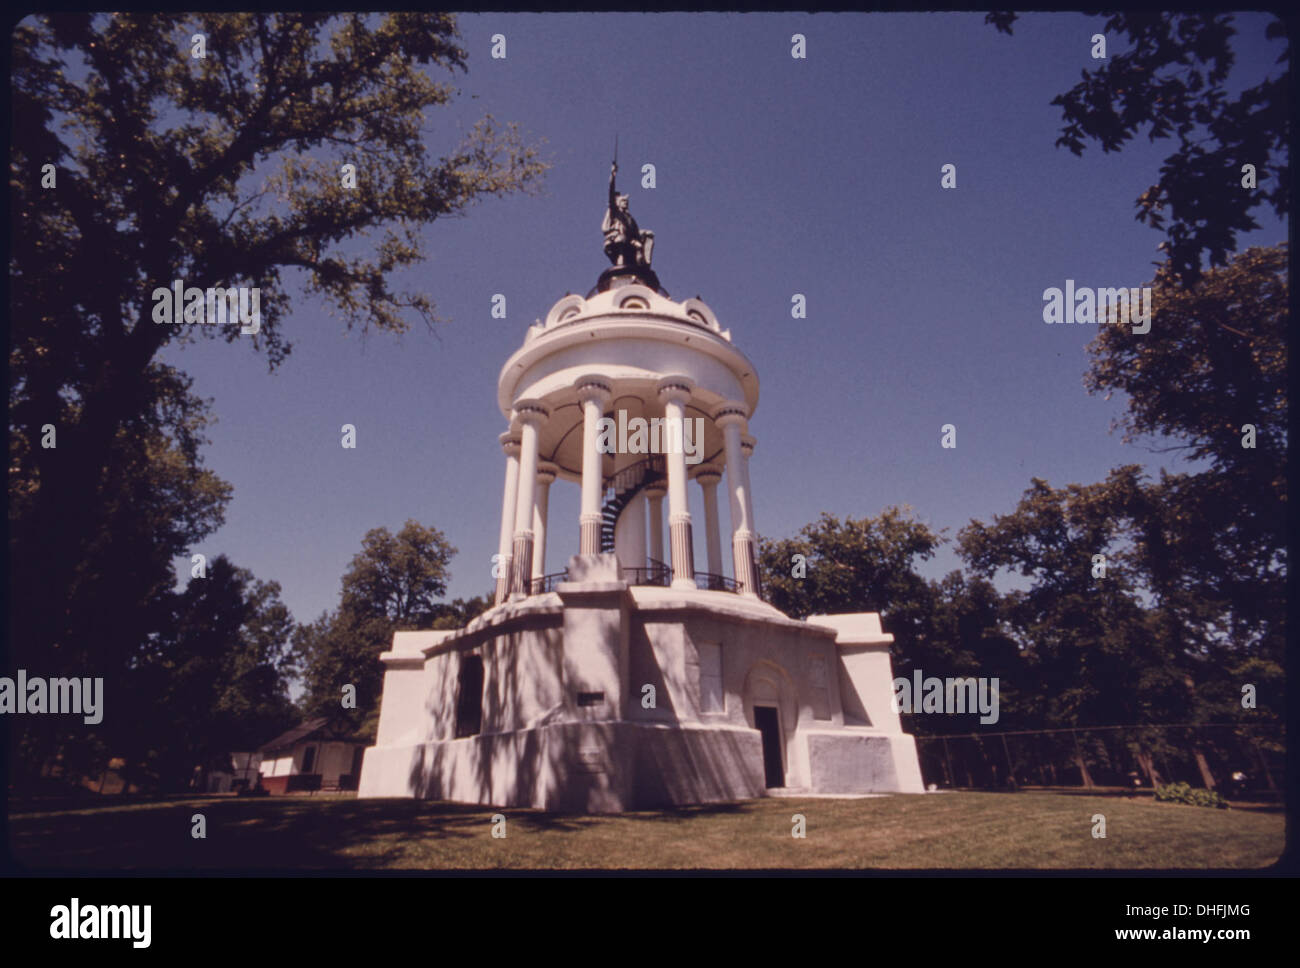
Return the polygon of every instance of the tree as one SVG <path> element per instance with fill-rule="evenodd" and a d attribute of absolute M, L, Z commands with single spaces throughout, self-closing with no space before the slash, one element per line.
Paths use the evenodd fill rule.
<path fill-rule="evenodd" d="M 1177 287 L 1166 269 L 1158 274 L 1154 283 L 1157 312 L 1150 339 L 1104 326 L 1089 347 L 1091 362 L 1084 383 L 1092 394 L 1120 391 L 1127 396 L 1126 413 L 1118 423 L 1126 441 L 1158 441 L 1161 450 L 1178 452 L 1199 469 L 1166 477 L 1161 484 L 1160 503 L 1179 509 L 1170 532 L 1170 559 L 1200 583 L 1202 593 L 1231 602 L 1236 627 L 1234 633 L 1242 644 L 1274 634 L 1276 648 L 1285 615 L 1289 296 L 1287 247 L 1248 249 L 1224 269 L 1210 271 L 1192 288 Z"/>
<path fill-rule="evenodd" d="M 99 502 L 90 518 L 94 536 L 71 571 L 71 587 L 65 596 L 14 597 L 11 617 L 34 610 L 49 611 L 65 633 L 53 646 L 16 634 L 9 639 L 13 665 L 39 675 L 103 678 L 112 707 L 123 711 L 122 692 L 142 643 L 169 633 L 175 577 L 172 560 L 220 525 L 231 487 L 203 466 L 199 451 L 208 419 L 206 403 L 189 393 L 190 379 L 170 368 L 155 363 L 148 374 L 147 395 L 152 404 L 116 431 L 108 463 L 99 476 Z M 45 716 L 16 719 L 11 730 L 13 760 L 20 772 L 33 773 L 54 754 L 60 756 L 68 774 L 95 773 L 113 753 L 94 732 L 65 717 Z M 32 451 L 42 448 L 44 434 L 33 439 L 19 426 L 10 435 L 10 551 L 11 573 L 39 564 L 27 558 L 15 534 L 30 524 L 29 507 L 40 484 Z M 50 443 L 65 447 L 66 441 L 57 435 Z"/>
<path fill-rule="evenodd" d="M 763 587 L 771 604 L 798 619 L 810 614 L 861 611 L 891 611 L 926 598 L 926 582 L 914 570 L 917 563 L 931 558 L 942 537 L 910 515 L 910 509 L 890 507 L 874 518 L 840 520 L 825 511 L 815 523 L 804 526 L 796 539 L 762 540 L 759 555 Z M 803 555 L 803 563 L 796 562 L 795 555 Z"/>
<path fill-rule="evenodd" d="M 466 599 L 457 598 L 450 603 L 440 604 L 438 615 L 431 624 L 434 629 L 461 629 L 475 618 L 492 607 L 494 603 L 494 593 L 488 593 Z"/>
<path fill-rule="evenodd" d="M 158 628 L 150 605 L 175 585 L 171 561 L 221 525 L 231 486 L 203 467 L 201 452 L 209 422 L 208 404 L 190 393 L 191 379 L 169 366 L 151 365 L 145 391 L 150 404 L 117 430 L 98 483 L 100 498 L 92 517 L 94 538 L 83 557 L 74 563 L 72 595 L 58 605 L 78 633 L 107 624 L 122 633 L 94 648 L 91 668 L 114 668 L 142 639 L 143 633 Z M 31 508 L 41 489 L 39 462 L 43 433 L 33 438 L 24 427 L 16 427 L 10 435 L 10 487 L 11 561 L 21 561 L 23 544 L 13 535 L 31 522 Z M 12 640 L 17 659 L 42 663 L 59 660 L 59 655 L 22 638 Z M 74 645 L 85 640 L 79 635 L 63 645 L 79 662 L 91 658 Z M 57 426 L 54 448 L 68 446 Z"/>
<path fill-rule="evenodd" d="M 1025 649 L 1032 675 L 1041 684 L 1038 699 L 1042 723 L 1053 727 L 1122 724 L 1274 722 L 1281 718 L 1282 668 L 1261 649 L 1234 637 L 1231 603 L 1207 590 L 1194 566 L 1180 559 L 1186 535 L 1195 528 L 1177 499 L 1178 480 L 1163 472 L 1158 483 L 1149 483 L 1135 464 L 1115 469 L 1104 483 L 1055 489 L 1037 478 L 1012 514 L 996 517 L 991 527 L 975 521 L 959 534 L 959 551 L 977 573 L 1011 570 L 1030 580 L 1030 587 L 1007 596 L 1006 619 Z M 1194 733 L 1186 740 L 1207 787 L 1215 783 L 1206 753 L 1217 741 Z M 1154 783 L 1153 755 L 1165 741 L 1156 735 L 1130 739 L 1133 752 Z M 1241 683 L 1250 682 L 1259 689 L 1259 711 L 1241 709 Z M 1164 752 L 1181 758 L 1185 750 L 1163 745 Z M 1081 757 L 1078 763 L 1087 783 L 1087 770 Z"/>
<path fill-rule="evenodd" d="M 914 715 L 909 719 L 910 732 L 920 735 L 992 728 L 1003 730 L 1034 726 L 1040 721 L 1039 687 L 1022 649 L 1006 627 L 1005 598 L 988 579 L 954 570 L 938 582 L 931 582 L 932 609 L 926 634 L 915 642 L 913 650 L 895 663 L 895 676 L 910 676 L 915 669 L 928 677 L 984 677 L 998 680 L 998 718 L 996 726 L 980 725 L 978 712 L 966 715 L 952 714 L 941 718 L 929 715 Z"/>
<path fill-rule="evenodd" d="M 1165 474 L 1146 490 L 1138 520 L 1143 523 L 1146 574 L 1154 592 L 1169 602 L 1178 598 L 1203 610 L 1213 603 L 1222 632 L 1205 643 L 1205 655 L 1231 670 L 1217 685 L 1216 718 L 1240 713 L 1240 683 L 1267 682 L 1273 688 L 1261 689 L 1260 710 L 1280 718 L 1283 709 L 1281 683 L 1287 607 L 1287 520 L 1289 279 L 1287 246 L 1248 249 L 1224 268 L 1207 272 L 1195 286 L 1181 287 L 1165 269 L 1154 280 L 1157 311 L 1150 335 L 1124 334 L 1119 327 L 1103 327 L 1089 347 L 1091 362 L 1084 381 L 1090 393 L 1125 393 L 1126 414 L 1117 422 L 1127 442 L 1145 441 L 1186 457 L 1194 470 Z"/>
<path fill-rule="evenodd" d="M 293 724 L 296 714 L 288 694 L 288 681 L 294 670 L 290 643 L 294 622 L 281 600 L 279 583 L 258 581 L 248 570 L 233 566 L 223 554 L 210 563 L 205 578 L 192 577 L 183 591 L 172 595 L 170 628 L 153 639 L 135 660 L 130 677 L 119 677 L 118 715 L 105 718 L 105 741 L 133 766 L 143 765 L 161 787 L 182 788 L 196 766 L 208 767 L 232 751 L 251 750 Z"/>
<path fill-rule="evenodd" d="M 480 198 L 534 188 L 544 167 L 512 128 L 501 133 L 487 117 L 450 153 L 434 160 L 424 142 L 425 110 L 448 103 L 455 90 L 424 70 L 464 71 L 467 55 L 455 42 L 455 19 L 445 14 L 77 14 L 30 16 L 13 31 L 10 308 L 12 342 L 10 427 L 33 442 L 48 422 L 58 428 L 59 446 L 26 450 L 20 516 L 11 519 L 11 554 L 26 564 L 12 573 L 11 638 L 47 649 L 75 639 L 66 614 L 81 610 L 75 574 L 103 533 L 100 521 L 119 433 L 157 402 L 151 395 L 154 356 L 168 343 L 215 337 L 249 341 L 275 368 L 291 350 L 279 327 L 291 307 L 287 271 L 338 309 L 350 326 L 401 333 L 411 312 L 432 324 L 434 306 L 428 294 L 394 292 L 390 275 L 423 258 L 417 229 L 439 218 L 458 216 Z M 239 327 L 160 325 L 154 320 L 152 292 L 176 280 L 201 288 L 256 287 L 261 291 L 259 332 L 241 335 Z M 380 229 L 383 237 L 360 253 L 348 240 Z M 42 187 L 45 164 L 54 165 L 55 188 Z M 344 187 L 343 165 L 355 165 L 355 187 Z M 206 57 L 194 57 L 196 34 L 203 36 Z"/>
<path fill-rule="evenodd" d="M 457 552 L 441 532 L 410 518 L 395 536 L 383 527 L 370 530 L 363 539 L 362 550 L 355 556 L 342 580 L 342 608 L 361 616 L 378 616 L 387 619 L 395 629 L 426 627 L 441 610 L 437 599 L 445 596 L 449 562 Z"/>
<path fill-rule="evenodd" d="M 1055 488 L 1035 477 L 1013 513 L 995 516 L 991 526 L 975 520 L 958 534 L 958 551 L 974 572 L 989 578 L 999 572 L 1017 574 L 1030 585 L 1006 596 L 1005 619 L 1023 649 L 1035 683 L 1041 725 L 1058 726 L 1183 722 L 1197 715 L 1195 683 L 1207 674 L 1195 658 L 1210 635 L 1215 613 L 1211 603 L 1197 603 L 1151 581 L 1153 562 L 1161 553 L 1159 526 L 1139 467 L 1131 465 L 1114 470 L 1103 483 Z"/>
<path fill-rule="evenodd" d="M 1145 129 L 1151 141 L 1175 137 L 1179 146 L 1162 164 L 1159 180 L 1137 199 L 1137 220 L 1167 233 L 1163 248 L 1179 281 L 1188 286 L 1200 277 L 1204 252 L 1211 266 L 1222 266 L 1236 247 L 1237 233 L 1260 228 L 1251 211 L 1266 205 L 1281 219 L 1289 212 L 1290 165 L 1289 38 L 1281 19 L 1272 20 L 1265 29 L 1266 39 L 1284 41 L 1275 63 L 1287 66 L 1250 88 L 1228 83 L 1236 59 L 1229 42 L 1236 33 L 1233 15 L 1209 12 L 1165 12 L 1142 10 L 1109 15 L 1103 28 L 1112 48 L 1078 84 L 1051 102 L 1061 107 L 1064 124 L 1056 144 L 1080 156 L 1089 141 L 1112 153 Z M 1017 14 L 995 11 L 985 20 L 1010 36 Z M 1242 165 L 1253 164 L 1258 188 L 1244 188 Z M 1125 36 L 1130 49 L 1116 52 L 1116 37 Z"/>
<path fill-rule="evenodd" d="M 293 648 L 302 665 L 305 690 L 302 705 L 306 715 L 345 715 L 361 735 L 374 735 L 382 689 L 383 668 L 377 657 L 389 648 L 395 630 L 431 627 L 437 617 L 448 613 L 447 605 L 434 601 L 445 594 L 449 562 L 457 552 L 439 531 L 409 519 L 395 536 L 384 527 L 369 530 L 343 577 L 339 607 L 296 631 Z M 342 707 L 342 690 L 347 684 L 355 687 L 356 707 L 353 711 Z"/>
<path fill-rule="evenodd" d="M 304 692 L 299 701 L 300 714 L 305 718 L 324 716 L 346 720 L 358 735 L 373 738 L 377 725 L 384 671 L 377 657 L 391 646 L 393 630 L 392 622 L 380 615 L 363 616 L 342 607 L 321 614 L 313 623 L 299 626 L 294 632 L 293 649 L 301 667 Z M 352 686 L 356 704 L 354 709 L 343 705 L 344 688 Z"/>

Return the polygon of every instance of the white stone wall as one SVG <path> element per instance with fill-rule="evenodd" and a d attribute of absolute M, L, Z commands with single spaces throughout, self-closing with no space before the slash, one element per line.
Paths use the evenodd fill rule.
<path fill-rule="evenodd" d="M 710 802 L 763 794 L 762 738 L 754 725 L 755 704 L 778 707 L 786 786 L 827 793 L 921 790 L 914 743 L 888 713 L 891 688 L 887 635 L 881 633 L 877 616 L 834 616 L 812 623 L 791 621 L 766 604 L 725 594 L 639 587 L 629 592 L 621 583 L 596 580 L 494 609 L 468 629 L 452 634 L 398 633 L 422 638 L 395 639 L 388 661 L 377 746 L 366 751 L 360 796 L 411 796 L 584 811 L 609 811 L 665 803 Z M 462 656 L 471 650 L 484 658 L 483 726 L 479 735 L 455 739 L 458 676 Z M 700 644 L 720 655 L 721 711 L 702 710 Z M 579 692 L 604 693 L 604 704 L 578 706 Z M 641 704 L 647 683 L 655 687 L 655 707 Z"/>

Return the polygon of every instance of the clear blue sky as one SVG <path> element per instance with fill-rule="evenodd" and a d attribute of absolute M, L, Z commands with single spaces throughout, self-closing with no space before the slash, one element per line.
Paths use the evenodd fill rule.
<path fill-rule="evenodd" d="M 455 105 L 429 114 L 430 145 L 441 153 L 482 113 L 519 123 L 528 140 L 546 138 L 546 195 L 484 201 L 464 219 L 435 223 L 425 232 L 430 260 L 404 281 L 430 291 L 447 323 L 432 336 L 419 321 L 404 337 L 352 335 L 314 299 L 298 294 L 286 327 L 294 352 L 274 375 L 249 346 L 207 340 L 164 357 L 195 377 L 196 392 L 215 401 L 207 464 L 235 487 L 225 526 L 195 549 L 279 581 L 294 617 L 307 622 L 338 602 L 339 580 L 367 529 L 416 519 L 441 529 L 457 548 L 450 597 L 487 592 L 498 534 L 504 459 L 496 438 L 505 426 L 495 401 L 498 372 L 531 323 L 567 291 L 586 293 L 605 264 L 599 231 L 613 136 L 620 135 L 620 184 L 640 225 L 656 232 L 655 268 L 674 299 L 701 294 L 758 368 L 762 398 L 749 426 L 758 443 L 751 465 L 756 523 L 765 536 L 790 536 L 822 511 L 862 517 L 901 503 L 950 536 L 969 521 L 1010 511 L 1033 475 L 1058 485 L 1099 481 L 1118 463 L 1160 463 L 1108 430 L 1122 403 L 1088 396 L 1081 384 L 1094 327 L 1044 325 L 1042 292 L 1053 285 L 1139 286 L 1150 280 L 1161 235 L 1134 220 L 1134 200 L 1152 181 L 1173 143 L 1138 140 L 1117 155 L 1090 148 L 1080 159 L 1054 146 L 1061 118 L 1051 99 L 1077 82 L 1102 19 L 1075 15 L 1027 14 L 1010 38 L 983 24 L 983 14 L 570 15 L 474 14 L 459 21 L 470 64 Z M 561 481 L 552 488 L 548 571 L 558 571 L 578 547 L 578 489 Z M 1237 16 L 1238 79 L 1252 84 L 1273 64 L 1280 45 L 1264 40 L 1265 15 Z M 1271 221 L 1240 246 L 1281 242 L 1286 227 Z M 635 174 L 646 161 L 657 166 L 657 188 L 643 191 Z M 924 570 L 936 578 L 959 564 L 948 549 Z M 508 296 L 508 318 L 491 319 L 490 299 L 497 291 Z M 790 36 L 807 35 L 807 60 L 790 58 Z M 791 319 L 791 294 L 807 296 L 808 319 Z M 940 167 L 957 165 L 957 189 L 940 189 Z M 957 449 L 939 447 L 944 423 L 958 427 Z M 344 423 L 357 426 L 357 449 L 339 446 Z M 507 36 L 506 60 L 488 56 L 496 33 Z"/>

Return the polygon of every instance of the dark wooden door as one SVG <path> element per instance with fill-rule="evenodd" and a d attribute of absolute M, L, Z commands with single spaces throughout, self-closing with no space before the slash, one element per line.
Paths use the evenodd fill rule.
<path fill-rule="evenodd" d="M 754 709 L 755 723 L 761 734 L 765 776 L 765 787 L 770 788 L 779 788 L 785 786 L 781 747 L 779 710 L 773 707 L 756 706 Z"/>

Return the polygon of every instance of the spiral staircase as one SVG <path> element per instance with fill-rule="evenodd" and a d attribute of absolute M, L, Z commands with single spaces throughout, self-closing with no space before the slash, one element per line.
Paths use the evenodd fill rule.
<path fill-rule="evenodd" d="M 628 504 L 647 486 L 666 479 L 666 465 L 662 455 L 654 455 L 623 468 L 604 481 L 606 499 L 602 507 L 602 518 L 600 538 L 602 552 L 611 553 L 615 551 L 615 532 L 618 519 Z"/>

